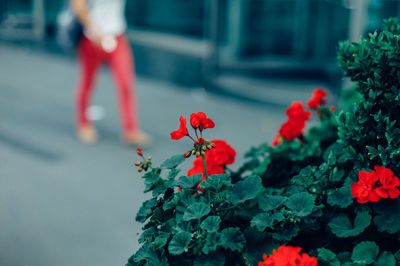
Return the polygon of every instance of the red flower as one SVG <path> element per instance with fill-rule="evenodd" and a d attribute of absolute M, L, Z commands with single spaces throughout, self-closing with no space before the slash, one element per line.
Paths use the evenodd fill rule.
<path fill-rule="evenodd" d="M 380 184 L 383 186 L 379 186 L 375 189 L 377 194 L 382 198 L 389 198 L 393 199 L 397 198 L 400 194 L 400 192 L 398 188 L 396 188 L 400 186 L 400 181 L 398 177 L 394 176 L 393 172 L 389 169 L 381 166 L 375 166 L 375 170 L 380 182 Z"/>
<path fill-rule="evenodd" d="M 171 139 L 176 140 L 178 140 L 184 137 L 184 136 L 188 135 L 188 131 L 186 125 L 187 121 L 182 115 L 179 120 L 180 120 L 180 125 L 179 129 L 174 131 L 170 133 L 171 137 Z"/>
<path fill-rule="evenodd" d="M 359 181 L 351 185 L 352 192 L 352 196 L 357 199 L 358 203 L 365 203 L 369 201 L 376 202 L 380 200 L 380 198 L 389 198 L 394 199 L 400 196 L 400 191 L 398 188 L 400 185 L 400 179 L 394 175 L 392 171 L 388 168 L 385 168 L 381 166 L 375 166 L 375 171 L 368 172 L 360 171 L 359 174 Z"/>
<path fill-rule="evenodd" d="M 375 171 L 367 172 L 363 171 L 359 171 L 359 180 L 358 182 L 351 185 L 352 195 L 353 198 L 357 198 L 357 201 L 362 204 L 368 202 L 368 201 L 375 202 L 379 201 L 380 197 L 379 196 L 374 188 L 375 185 L 378 180 L 378 176 L 377 176 Z"/>
<path fill-rule="evenodd" d="M 312 98 L 307 102 L 307 106 L 311 109 L 316 109 L 320 107 L 321 105 L 325 105 L 326 104 L 326 100 L 324 99 L 328 94 L 327 92 L 320 88 L 317 89 L 312 92 Z"/>
<path fill-rule="evenodd" d="M 258 263 L 258 266 L 317 266 L 318 262 L 315 257 L 310 257 L 308 254 L 304 253 L 300 256 L 301 249 L 300 247 L 280 246 L 278 250 L 273 250 L 273 254 L 268 257 L 265 253 L 263 256 L 264 261 Z"/>
<path fill-rule="evenodd" d="M 215 144 L 215 148 L 210 150 L 206 151 L 205 155 L 207 166 L 208 175 L 219 174 L 224 174 L 225 170 L 224 166 L 233 164 L 236 156 L 236 152 L 226 141 L 220 140 L 211 140 L 211 142 Z M 190 176 L 197 174 L 203 174 L 202 182 L 205 178 L 202 156 L 193 161 L 193 168 L 189 169 L 187 175 Z"/>
<path fill-rule="evenodd" d="M 291 106 L 285 111 L 289 119 L 283 124 L 279 130 L 279 134 L 274 141 L 273 145 L 278 142 L 279 138 L 282 137 L 287 141 L 291 141 L 299 137 L 302 133 L 302 132 L 306 125 L 305 122 L 313 115 L 309 111 L 305 111 L 301 102 L 293 102 Z"/>
<path fill-rule="evenodd" d="M 284 138 L 285 140 L 290 141 L 291 141 L 302 135 L 302 131 L 305 127 L 305 121 L 301 121 L 291 120 L 290 119 L 284 123 L 281 127 L 279 131 L 280 136 Z"/>
<path fill-rule="evenodd" d="M 191 126 L 195 129 L 199 129 L 201 131 L 207 128 L 214 128 L 215 124 L 214 123 L 211 119 L 206 117 L 206 114 L 202 112 L 198 112 L 196 115 L 196 113 L 192 113 L 190 119 Z"/>
<path fill-rule="evenodd" d="M 307 111 L 303 109 L 303 104 L 300 102 L 296 101 L 292 103 L 292 104 L 286 111 L 286 113 L 289 118 L 289 120 L 304 121 L 304 122 L 308 120 L 312 115 L 311 112 Z"/>
<path fill-rule="evenodd" d="M 277 146 L 283 142 L 282 140 L 282 136 L 279 134 L 277 134 L 273 140 L 271 144 L 273 145 L 271 146 Z"/>

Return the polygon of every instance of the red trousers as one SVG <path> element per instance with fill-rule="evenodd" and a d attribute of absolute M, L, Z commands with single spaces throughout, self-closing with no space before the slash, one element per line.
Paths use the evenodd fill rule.
<path fill-rule="evenodd" d="M 134 96 L 134 70 L 133 57 L 129 43 L 124 35 L 116 37 L 117 43 L 115 50 L 109 53 L 105 51 L 90 40 L 84 36 L 79 44 L 78 55 L 80 66 L 80 78 L 76 93 L 77 127 L 81 126 L 90 125 L 90 121 L 87 116 L 86 111 L 89 106 L 96 78 L 99 67 L 104 63 L 108 63 L 113 76 L 115 84 L 118 90 L 118 95 L 119 109 L 122 120 L 122 128 L 124 133 L 130 132 L 138 129 L 137 113 L 136 106 L 136 100 Z"/>

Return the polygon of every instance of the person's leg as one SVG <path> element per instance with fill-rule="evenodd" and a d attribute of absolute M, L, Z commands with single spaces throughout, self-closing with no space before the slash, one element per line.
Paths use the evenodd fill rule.
<path fill-rule="evenodd" d="M 117 47 L 113 52 L 109 54 L 109 62 L 116 86 L 118 89 L 118 94 L 119 110 L 121 115 L 123 135 L 126 142 L 133 144 L 142 145 L 144 146 L 149 144 L 150 138 L 139 130 L 137 107 L 134 86 L 135 78 L 132 52 L 128 41 L 125 36 L 119 36 L 117 39 Z"/>
<path fill-rule="evenodd" d="M 80 140 L 86 143 L 94 143 L 97 139 L 97 134 L 93 126 L 87 116 L 87 112 L 86 111 L 90 103 L 97 72 L 102 60 L 101 56 L 100 49 L 93 44 L 90 40 L 85 37 L 83 37 L 78 49 L 78 56 L 80 68 L 80 77 L 75 96 L 77 121 L 77 133 Z"/>

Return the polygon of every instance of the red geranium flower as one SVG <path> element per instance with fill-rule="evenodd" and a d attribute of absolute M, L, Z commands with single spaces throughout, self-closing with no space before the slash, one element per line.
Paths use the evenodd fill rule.
<path fill-rule="evenodd" d="M 205 155 L 207 167 L 208 175 L 219 174 L 224 174 L 225 170 L 224 166 L 233 164 L 236 156 L 236 152 L 226 141 L 222 140 L 211 140 L 211 142 L 215 144 L 215 148 L 210 150 L 206 151 Z M 193 161 L 193 168 L 189 169 L 187 175 L 190 176 L 197 174 L 203 174 L 202 182 L 205 178 L 203 162 L 201 157 L 200 157 Z"/>
<path fill-rule="evenodd" d="M 305 122 L 310 118 L 312 114 L 310 112 L 303 109 L 303 104 L 297 101 L 292 103 L 292 104 L 286 111 L 287 117 L 288 115 L 288 120 L 283 124 L 279 130 L 279 135 L 275 139 L 273 143 L 279 144 L 279 138 L 282 137 L 287 141 L 291 141 L 297 138 L 302 135 L 302 132 L 306 125 Z"/>
<path fill-rule="evenodd" d="M 378 176 L 377 176 L 375 171 L 367 172 L 363 171 L 359 171 L 359 180 L 357 183 L 353 183 L 351 186 L 352 193 L 352 197 L 357 199 L 358 202 L 363 204 L 369 201 L 374 202 L 378 202 L 380 198 L 375 189 L 374 188 L 375 185 L 378 180 Z"/>
<path fill-rule="evenodd" d="M 307 111 L 303 109 L 303 104 L 300 102 L 296 101 L 292 103 L 292 104 L 286 111 L 287 116 L 289 117 L 289 120 L 303 121 L 307 121 L 312 115 L 311 112 Z"/>
<path fill-rule="evenodd" d="M 302 121 L 291 120 L 290 119 L 284 123 L 281 127 L 279 131 L 280 136 L 284 138 L 285 140 L 290 141 L 291 141 L 302 135 L 302 132 L 305 127 L 305 123 L 306 122 Z"/>
<path fill-rule="evenodd" d="M 170 133 L 171 137 L 171 139 L 176 140 L 178 140 L 182 138 L 187 135 L 188 135 L 188 131 L 186 126 L 187 120 L 182 115 L 179 120 L 180 120 L 180 125 L 179 129 L 174 131 Z"/>
<path fill-rule="evenodd" d="M 321 105 L 325 105 L 326 104 L 326 100 L 324 99 L 328 94 L 327 92 L 320 88 L 317 89 L 312 92 L 312 98 L 307 102 L 307 106 L 311 109 L 316 109 L 320 107 Z"/>
<path fill-rule="evenodd" d="M 215 125 L 212 119 L 206 117 L 206 114 L 202 112 L 197 112 L 199 113 L 192 113 L 190 119 L 191 126 L 195 129 L 199 129 L 201 131 L 207 128 L 214 128 Z"/>
<path fill-rule="evenodd" d="M 400 192 L 398 188 L 396 188 L 400 186 L 400 181 L 398 177 L 394 176 L 393 172 L 388 168 L 385 168 L 381 166 L 375 166 L 375 170 L 380 182 L 381 186 L 379 186 L 375 189 L 377 194 L 381 197 L 384 198 L 389 198 L 393 199 L 397 198 L 400 194 Z"/>
<path fill-rule="evenodd" d="M 283 142 L 282 137 L 279 133 L 275 136 L 275 137 L 272 142 L 272 146 L 277 146 Z"/>
<path fill-rule="evenodd" d="M 265 253 L 263 256 L 264 261 L 258 263 L 258 266 L 317 266 L 318 262 L 315 257 L 310 257 L 308 254 L 304 253 L 300 256 L 301 249 L 300 247 L 280 246 L 278 250 L 273 250 L 273 254 L 268 257 Z"/>
<path fill-rule="evenodd" d="M 375 166 L 375 171 L 371 169 L 371 172 L 359 171 L 359 181 L 351 185 L 352 192 L 352 196 L 357 199 L 358 203 L 365 203 L 369 201 L 376 202 L 380 200 L 380 198 L 389 198 L 394 199 L 400 196 L 400 191 L 398 188 L 400 185 L 400 179 L 394 175 L 391 169 L 380 166 Z"/>

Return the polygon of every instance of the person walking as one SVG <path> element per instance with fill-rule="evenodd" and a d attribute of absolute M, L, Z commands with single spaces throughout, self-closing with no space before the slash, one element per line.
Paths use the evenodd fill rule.
<path fill-rule="evenodd" d="M 128 144 L 140 146 L 150 146 L 151 138 L 140 130 L 138 122 L 137 103 L 133 86 L 135 79 L 133 57 L 129 43 L 124 33 L 126 29 L 126 23 L 124 17 L 125 0 L 70 0 L 72 8 L 83 28 L 83 36 L 80 41 L 78 48 L 78 58 L 80 66 L 80 77 L 76 91 L 77 134 L 78 138 L 84 143 L 90 144 L 95 143 L 98 139 L 98 134 L 95 128 L 87 116 L 87 109 L 90 103 L 92 96 L 96 78 L 100 66 L 104 63 L 108 64 L 112 73 L 118 93 L 118 102 L 122 125 L 122 138 Z"/>

